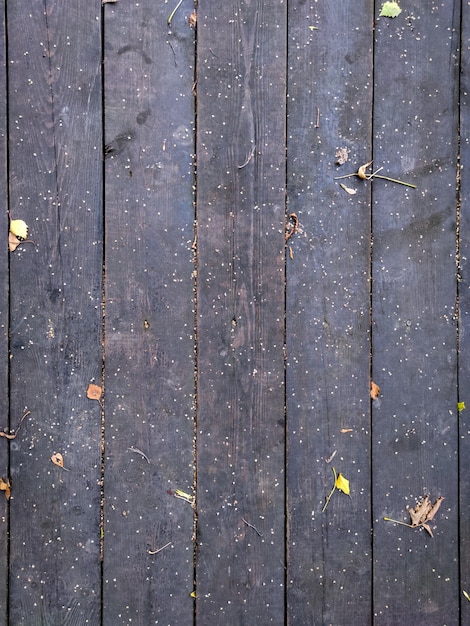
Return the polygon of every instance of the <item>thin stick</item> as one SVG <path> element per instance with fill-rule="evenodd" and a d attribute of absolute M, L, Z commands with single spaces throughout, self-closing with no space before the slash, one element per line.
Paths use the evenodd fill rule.
<path fill-rule="evenodd" d="M 416 185 L 409 183 L 396 179 L 389 177 L 384 176 L 375 174 L 370 176 L 369 179 L 373 178 L 371 177 L 383 179 L 391 182 L 405 186 L 416 189 Z"/>
<path fill-rule="evenodd" d="M 242 169 L 248 165 L 254 155 L 255 150 L 256 146 L 253 146 L 253 147 L 247 157 L 247 158 L 243 164 L 238 166 L 238 169 Z"/>
<path fill-rule="evenodd" d="M 154 551 L 152 550 L 148 550 L 148 554 L 153 555 L 157 554 L 169 546 L 170 546 L 172 542 L 171 541 L 166 544 L 158 549 Z"/>
<path fill-rule="evenodd" d="M 140 455 L 150 464 L 150 461 L 146 454 L 140 450 L 131 446 L 131 447 L 128 448 L 129 451 L 134 452 Z"/>
<path fill-rule="evenodd" d="M 321 108 L 317 107 L 316 112 L 316 119 L 315 128 L 319 128 L 320 116 L 320 109 Z"/>
<path fill-rule="evenodd" d="M 253 529 L 258 535 L 258 536 L 263 537 L 263 534 L 253 525 L 249 523 L 243 518 L 241 518 L 244 523 L 249 527 Z"/>

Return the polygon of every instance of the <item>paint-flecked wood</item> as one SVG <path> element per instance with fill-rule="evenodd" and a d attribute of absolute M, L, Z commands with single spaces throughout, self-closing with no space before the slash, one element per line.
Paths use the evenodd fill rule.
<path fill-rule="evenodd" d="M 193 204 L 194 100 L 194 32 L 188 19 L 193 6 L 188 1 L 176 12 L 169 31 L 167 20 L 172 8 L 169 4 L 148 0 L 135 4 L 123 2 L 105 5 L 106 259 L 105 393 L 104 566 L 103 624 L 110 625 L 191 624 L 193 619 L 193 510 L 190 504 L 167 493 L 179 489 L 192 495 L 193 483 L 194 323 L 193 282 L 194 209 Z"/>
<path fill-rule="evenodd" d="M 197 586 L 196 623 L 258 624 L 279 623 L 284 617 L 285 545 L 284 498 L 284 277 L 285 83 L 286 6 L 279 0 L 268 4 L 262 1 L 217 3 L 205 0 L 198 3 L 198 146 L 197 220 L 198 224 L 197 357 L 197 497 L 198 519 L 196 579 Z"/>
<path fill-rule="evenodd" d="M 416 190 L 377 179 L 373 184 L 373 378 L 382 389 L 380 398 L 373 406 L 373 425 L 374 585 L 374 612 L 378 623 L 391 626 L 402 622 L 405 615 L 408 623 L 459 624 L 458 514 L 458 459 L 456 287 L 456 162 L 458 151 L 458 5 L 447 0 L 426 11 L 419 0 L 411 0 L 397 19 L 379 18 L 375 29 L 374 96 L 374 169 L 383 167 L 382 173 L 416 184 Z M 409 522 L 407 507 L 413 506 L 426 493 L 433 500 L 442 495 L 445 499 L 431 526 L 435 535 L 382 521 L 385 516 Z"/>
<path fill-rule="evenodd" d="M 8 431 L 9 404 L 8 383 L 8 370 L 9 366 L 8 347 L 9 304 L 8 293 L 9 289 L 8 272 L 8 251 L 7 246 L 0 246 L 0 272 L 2 279 L 0 286 L 0 387 L 3 391 L 0 396 L 0 429 Z M 0 195 L 4 200 L 4 207 L 0 212 L 0 232 L 4 233 L 8 231 L 7 201 L 8 195 L 7 170 L 7 104 L 5 18 L 3 10 L 0 16 Z M 6 498 L 0 493 L 0 623 L 7 623 L 8 588 L 8 506 Z M 7 480 L 9 476 L 8 459 L 8 445 L 7 440 L 2 438 L 0 442 L 0 476 Z"/>
<path fill-rule="evenodd" d="M 462 5 L 461 66 L 460 101 L 460 145 L 461 151 L 460 174 L 460 232 L 459 281 L 458 285 L 459 305 L 459 401 L 467 407 L 461 411 L 459 417 L 459 455 L 460 463 L 459 470 L 460 544 L 460 589 L 470 594 L 470 570 L 468 565 L 470 561 L 470 490 L 470 3 L 465 1 Z M 461 625 L 470 621 L 470 602 L 461 594 Z"/>
<path fill-rule="evenodd" d="M 16 427 L 26 407 L 31 412 L 10 446 L 12 493 L 10 512 L 10 597 L 9 624 L 98 624 L 100 617 L 100 530 L 101 412 L 99 404 L 85 398 L 88 382 L 100 379 L 102 366 L 101 331 L 101 219 L 102 211 L 100 6 L 91 7 L 89 0 L 33 2 L 18 0 L 7 3 L 8 29 L 8 95 L 10 208 L 13 217 L 26 220 L 36 246 L 27 242 L 10 255 L 11 308 L 10 313 L 10 370 L 11 426 Z M 51 462 L 53 453 L 62 453 L 67 472 Z"/>
<path fill-rule="evenodd" d="M 351 0 L 338 7 L 333 3 L 322 3 L 311 7 L 300 1 L 289 3 L 288 139 L 287 148 L 288 214 L 294 213 L 300 222 L 298 232 L 288 240 L 287 279 L 287 428 L 288 560 L 287 564 L 288 618 L 289 624 L 369 624 L 371 619 L 370 452 L 370 407 L 369 392 L 370 358 L 369 272 L 370 264 L 370 185 L 354 178 L 335 182 L 334 177 L 351 173 L 370 158 L 372 107 L 372 33 L 373 7 L 370 0 Z M 350 481 L 351 499 L 337 490 L 323 513 L 324 502 L 334 483 L 333 467 Z M 356 192 L 351 196 L 339 186 L 341 181 Z M 343 157 L 336 155 L 343 148 Z"/>

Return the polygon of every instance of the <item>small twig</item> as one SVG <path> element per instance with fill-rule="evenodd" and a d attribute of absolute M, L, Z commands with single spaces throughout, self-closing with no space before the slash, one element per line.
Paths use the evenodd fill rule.
<path fill-rule="evenodd" d="M 326 463 L 330 463 L 333 459 L 337 453 L 337 452 L 336 448 L 328 458 L 325 458 L 325 461 Z"/>
<path fill-rule="evenodd" d="M 253 525 L 248 522 L 242 517 L 242 521 L 249 527 L 253 529 L 258 535 L 258 536 L 263 537 L 263 534 Z"/>
<path fill-rule="evenodd" d="M 242 169 L 242 168 L 246 167 L 251 160 L 253 158 L 256 146 L 253 146 L 253 147 L 247 157 L 247 158 L 243 164 L 238 166 L 238 169 Z"/>
<path fill-rule="evenodd" d="M 150 461 L 146 454 L 140 450 L 132 446 L 127 449 L 130 451 L 136 453 L 140 455 L 150 464 Z"/>
<path fill-rule="evenodd" d="M 10 440 L 14 439 L 16 437 L 24 419 L 32 412 L 28 410 L 26 410 L 21 418 L 16 430 L 14 430 L 12 434 L 9 434 L 2 431 L 0 431 L 0 437 L 3 437 Z"/>
<path fill-rule="evenodd" d="M 320 109 L 321 108 L 317 107 L 316 112 L 316 119 L 315 128 L 319 128 L 320 118 Z"/>
<path fill-rule="evenodd" d="M 171 541 L 156 550 L 148 550 L 148 554 L 152 555 L 156 555 L 157 554 L 166 548 L 171 545 L 172 542 Z"/>

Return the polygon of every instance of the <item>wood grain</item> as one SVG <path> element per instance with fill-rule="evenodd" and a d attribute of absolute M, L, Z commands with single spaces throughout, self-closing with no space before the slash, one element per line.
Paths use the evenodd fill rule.
<path fill-rule="evenodd" d="M 9 397 L 8 388 L 9 378 L 8 337 L 9 315 L 9 263 L 7 246 L 0 247 L 0 271 L 3 278 L 0 288 L 0 385 L 4 392 L 0 396 L 0 429 L 9 430 Z M 0 193 L 6 204 L 8 200 L 7 143 L 7 103 L 5 18 L 3 10 L 1 15 L 0 30 L 0 170 Z M 9 529 L 8 504 L 4 494 L 0 494 L 0 623 L 7 623 L 8 593 L 8 533 Z M 8 442 L 3 438 L 0 442 L 0 475 L 6 482 L 9 478 L 8 455 Z M 0 215 L 0 228 L 2 233 L 8 233 L 8 217 L 7 212 L 4 208 Z"/>
<path fill-rule="evenodd" d="M 373 184 L 373 379 L 382 389 L 381 398 L 373 406 L 373 457 L 374 551 L 374 613 L 381 624 L 397 624 L 405 614 L 409 623 L 424 621 L 429 624 L 459 623 L 458 556 L 458 492 L 457 335 L 455 315 L 456 291 L 456 162 L 458 151 L 458 126 L 457 57 L 459 13 L 454 2 L 443 2 L 437 10 L 423 11 L 422 3 L 414 0 L 395 21 L 380 17 L 375 28 L 374 95 L 374 168 L 384 167 L 383 173 L 416 184 L 417 191 L 378 179 Z M 434 501 L 439 495 L 445 498 L 434 524 L 434 538 L 421 531 L 383 522 L 384 515 L 407 522 L 407 509 L 426 493 Z"/>
<path fill-rule="evenodd" d="M 372 584 L 370 522 L 370 405 L 369 394 L 370 368 L 370 185 L 353 177 L 336 182 L 335 177 L 353 172 L 370 159 L 372 122 L 372 40 L 373 2 L 356 0 L 342 3 L 340 11 L 332 2 L 311 6 L 300 1 L 289 3 L 288 141 L 287 148 L 288 212 L 298 216 L 299 230 L 288 242 L 286 319 L 287 331 L 287 413 L 288 435 L 287 460 L 288 520 L 288 619 L 290 624 L 370 624 Z M 351 499 L 337 490 L 323 513 L 326 497 L 334 484 L 333 467 L 350 479 Z M 357 192 L 351 196 L 340 187 L 341 182 Z M 339 165 L 338 149 L 342 149 L 347 162 Z"/>
<path fill-rule="evenodd" d="M 462 15 L 460 93 L 460 185 L 459 254 L 459 280 L 458 285 L 459 307 L 459 393 L 458 400 L 467 407 L 459 413 L 459 488 L 460 549 L 459 553 L 460 563 L 460 589 L 470 594 L 470 572 L 468 566 L 470 559 L 470 479 L 470 107 L 470 4 L 462 2 Z M 461 623 L 463 624 L 470 620 L 470 602 L 461 594 Z"/>
<path fill-rule="evenodd" d="M 196 576 L 197 588 L 196 617 L 197 623 L 259 624 L 276 623 L 284 613 L 285 554 L 284 481 L 284 234 L 286 23 L 285 3 L 278 1 L 269 4 L 259 1 L 215 4 L 206 0 L 198 2 L 198 118 L 197 143 L 198 165 L 197 204 L 198 287 L 197 292 L 197 497 L 198 519 Z"/>
<path fill-rule="evenodd" d="M 193 494 L 194 315 L 193 290 L 193 239 L 194 65 L 194 31 L 187 22 L 192 4 L 187 2 L 176 12 L 169 31 L 167 21 L 173 6 L 146 0 L 137 4 L 121 3 L 105 5 L 106 250 L 105 405 L 105 495 L 103 624 L 191 624 L 193 619 L 193 510 L 190 504 L 170 494 L 177 489 Z"/>
<path fill-rule="evenodd" d="M 9 619 L 12 624 L 33 624 L 98 623 L 100 612 L 100 572 L 99 549 L 101 446 L 101 412 L 99 404 L 85 398 L 88 382 L 101 379 L 101 270 L 102 266 L 101 79 L 100 6 L 91 9 L 88 0 L 66 3 L 49 1 L 40 3 L 8 2 L 8 82 L 10 206 L 13 217 L 26 220 L 36 245 L 24 244 L 10 255 L 11 308 L 10 313 L 10 424 L 16 426 L 26 406 L 31 412 L 16 439 L 10 443 L 12 491 L 10 515 L 10 598 Z M 50 455 L 59 452 L 63 455 L 67 472 L 52 464 Z"/>

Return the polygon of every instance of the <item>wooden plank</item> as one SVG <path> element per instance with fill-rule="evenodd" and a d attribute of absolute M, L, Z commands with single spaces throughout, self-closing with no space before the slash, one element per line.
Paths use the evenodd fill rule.
<path fill-rule="evenodd" d="M 198 3 L 198 113 L 197 150 L 198 158 L 197 213 L 198 276 L 197 301 L 198 375 L 197 398 L 197 488 L 198 522 L 196 623 L 258 624 L 277 623 L 284 618 L 285 551 L 284 440 L 284 230 L 286 26 L 286 6 L 281 0 L 267 4 L 263 1 L 218 3 L 203 0 Z"/>
<path fill-rule="evenodd" d="M 458 284 L 459 310 L 459 400 L 467 407 L 459 413 L 459 479 L 460 489 L 459 494 L 460 516 L 460 591 L 465 591 L 470 595 L 470 572 L 468 566 L 470 562 L 470 472 L 470 2 L 462 2 L 462 13 L 460 95 L 460 146 L 461 150 L 460 171 L 460 188 L 459 253 L 459 280 Z M 461 594 L 461 625 L 470 620 L 470 602 Z"/>
<path fill-rule="evenodd" d="M 379 624 L 398 624 L 406 617 L 408 623 L 457 624 L 459 620 L 458 520 L 458 436 L 455 302 L 456 298 L 456 161 L 458 150 L 458 77 L 459 11 L 456 3 L 446 0 L 427 12 L 419 0 L 411 0 L 396 19 L 378 18 L 375 31 L 374 168 L 384 167 L 382 173 L 417 184 L 417 190 L 380 180 L 373 182 L 373 378 L 383 391 L 373 408 L 374 612 Z M 427 493 L 433 501 L 439 496 L 446 497 L 432 525 L 434 539 L 424 529 L 416 530 L 382 521 L 385 516 L 409 522 L 408 508 Z"/>
<path fill-rule="evenodd" d="M 370 318 L 369 314 L 370 222 L 370 185 L 357 179 L 334 180 L 335 176 L 351 173 L 370 158 L 372 98 L 372 37 L 370 26 L 374 4 L 369 0 L 342 2 L 340 11 L 334 2 L 311 5 L 300 1 L 289 3 L 288 143 L 287 147 L 288 213 L 298 216 L 299 231 L 288 240 L 287 279 L 287 418 L 288 428 L 287 477 L 288 499 L 288 619 L 290 624 L 367 624 L 371 622 L 370 453 Z M 351 499 L 337 491 L 323 512 L 324 500 L 334 484 L 333 467 L 350 479 Z M 348 161 L 341 166 L 336 152 L 343 147 Z M 340 187 L 341 182 L 356 191 L 351 196 Z"/>
<path fill-rule="evenodd" d="M 10 206 L 13 217 L 26 220 L 36 245 L 24 244 L 10 255 L 11 311 L 11 377 L 11 426 L 17 424 L 26 406 L 31 413 L 10 445 L 12 478 L 9 624 L 57 624 L 98 623 L 100 618 L 100 523 L 101 421 L 99 404 L 86 399 L 87 384 L 92 380 L 100 381 L 102 365 L 101 334 L 101 279 L 102 257 L 101 234 L 101 56 L 100 7 L 91 8 L 88 0 L 31 3 L 17 0 L 7 2 L 8 30 Z M 67 471 L 51 463 L 51 454 L 62 453 Z"/>
<path fill-rule="evenodd" d="M 194 209 L 193 205 L 194 97 L 194 31 L 187 21 L 194 6 L 186 1 L 173 16 L 170 33 L 167 22 L 173 5 L 146 0 L 139 3 L 121 3 L 105 5 L 105 50 L 106 214 L 105 451 L 104 624 L 190 624 L 193 620 L 193 510 L 191 505 L 166 493 L 177 488 L 192 495 L 194 459 L 193 454 L 194 351 L 193 270 Z"/>
<path fill-rule="evenodd" d="M 8 427 L 9 410 L 8 387 L 9 378 L 8 373 L 9 362 L 8 353 L 9 301 L 9 282 L 7 278 L 9 274 L 8 246 L 4 245 L 0 250 L 0 272 L 3 278 L 0 288 L 0 386 L 4 390 L 0 397 L 0 428 Z M 3 9 L 1 16 L 0 31 L 0 164 L 0 194 L 7 202 L 8 196 L 7 159 L 7 95 L 5 21 L 5 14 Z M 8 507 L 6 498 L 0 496 L 0 623 L 7 623 L 8 591 Z M 9 477 L 8 456 L 8 444 L 6 440 L 0 440 L 0 476 L 7 481 Z M 0 228 L 3 233 L 8 232 L 8 215 L 4 209 L 0 215 Z"/>

